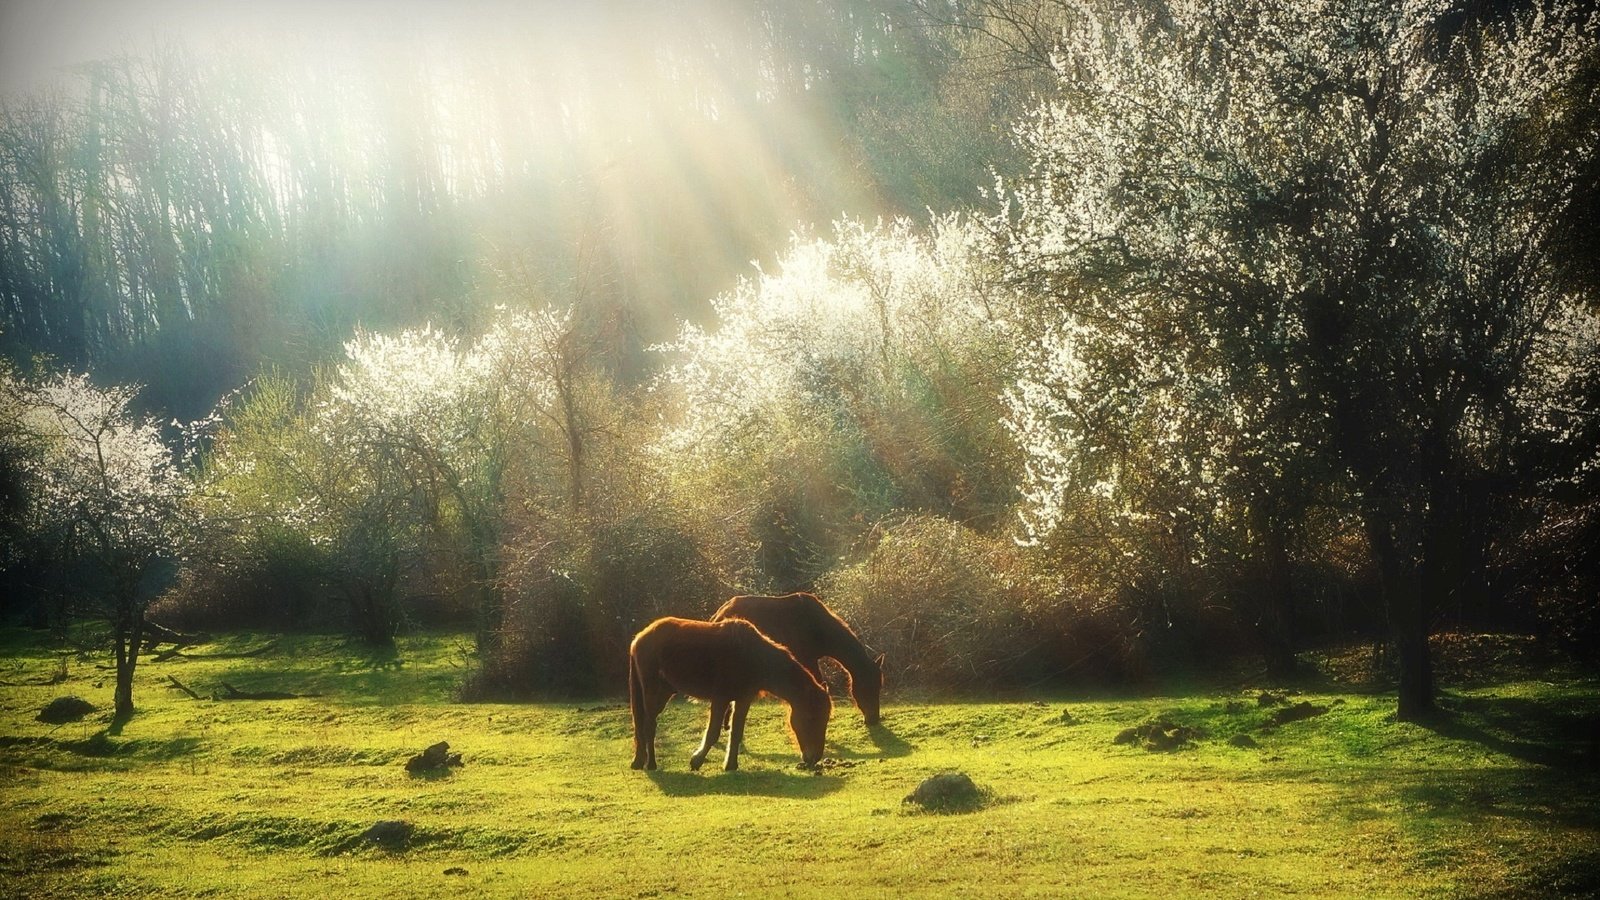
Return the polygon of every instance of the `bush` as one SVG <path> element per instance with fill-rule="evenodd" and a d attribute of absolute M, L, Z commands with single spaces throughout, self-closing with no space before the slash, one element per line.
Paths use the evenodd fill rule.
<path fill-rule="evenodd" d="M 865 560 L 836 570 L 824 578 L 819 588 L 827 601 L 854 627 L 870 647 L 885 654 L 889 681 L 943 689 L 1021 683 L 1047 670 L 1055 641 L 1037 625 L 1057 599 L 1049 581 L 1033 569 L 1024 549 L 1005 537 L 986 535 L 936 516 L 915 516 L 880 529 Z"/>
<path fill-rule="evenodd" d="M 625 691 L 628 648 L 634 634 L 656 618 L 667 615 L 707 618 L 731 591 L 717 574 L 718 570 L 682 524 L 658 510 L 645 509 L 617 521 L 587 524 L 551 539 L 518 541 L 522 547 L 536 547 L 507 569 L 506 609 L 496 638 L 478 670 L 469 677 L 461 692 L 463 700 L 478 701 L 621 693 Z"/>

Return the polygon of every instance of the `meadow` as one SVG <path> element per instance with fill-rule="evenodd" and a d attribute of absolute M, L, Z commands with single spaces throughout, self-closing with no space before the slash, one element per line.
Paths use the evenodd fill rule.
<path fill-rule="evenodd" d="M 33 632 L 0 632 L 0 893 L 9 896 L 609 896 L 1320 896 L 1411 897 L 1591 895 L 1600 889 L 1600 778 L 1586 759 L 1587 724 L 1600 712 L 1600 683 L 1589 673 L 1516 673 L 1443 692 L 1444 718 L 1427 726 L 1394 721 L 1394 696 L 1316 680 L 1262 703 L 1260 684 L 1202 685 L 1143 694 L 945 701 L 889 690 L 883 726 L 869 731 L 845 698 L 837 703 L 825 762 L 816 773 L 800 769 L 776 702 L 762 702 L 751 716 L 741 771 L 687 770 L 706 708 L 674 701 L 662 716 L 661 771 L 631 772 L 629 712 L 618 696 L 585 703 L 457 704 L 452 696 L 464 673 L 471 639 L 452 635 L 411 635 L 379 654 L 333 637 L 235 634 L 138 667 L 135 717 L 119 728 L 110 725 L 111 677 L 102 657 L 50 646 Z M 903 801 L 926 777 L 965 771 L 984 792 L 976 805 L 941 812 Z M 1191 730 L 1182 746 L 1162 753 L 1117 736 L 1151 720 Z M 46 701 L 71 693 L 100 707 L 81 721 L 51 726 L 34 720 Z M 406 759 L 442 739 L 465 763 L 428 776 L 407 773 Z M 412 827 L 404 845 L 379 845 L 362 836 L 378 820 L 402 820 Z M 321 695 L 282 700 L 209 700 L 225 688 Z M 1304 702 L 1325 712 L 1296 721 L 1282 712 Z M 207 699 L 191 699 L 168 676 Z"/>

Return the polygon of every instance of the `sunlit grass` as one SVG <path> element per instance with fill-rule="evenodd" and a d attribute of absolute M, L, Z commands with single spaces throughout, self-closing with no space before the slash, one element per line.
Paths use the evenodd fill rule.
<path fill-rule="evenodd" d="M 1430 728 L 1392 721 L 1393 697 L 1327 693 L 1292 696 L 1330 707 L 1326 715 L 1270 729 L 1252 691 L 1146 698 L 890 704 L 883 729 L 873 733 L 842 703 L 830 734 L 830 762 L 819 775 L 799 770 L 775 703 L 753 713 L 741 772 L 687 771 L 705 708 L 675 702 L 663 716 L 662 772 L 631 772 L 627 709 L 618 702 L 462 706 L 451 701 L 469 641 L 452 635 L 403 639 L 396 654 L 374 654 L 335 638 L 235 634 L 192 653 L 243 652 L 275 641 L 263 656 L 143 663 L 135 695 L 141 712 L 118 733 L 106 733 L 111 681 L 92 659 L 71 658 L 63 685 L 4 687 L 0 701 L 0 877 L 11 896 L 116 895 L 409 896 L 432 894 L 650 896 L 671 894 L 1185 896 L 1311 895 L 1372 896 L 1537 895 L 1597 888 L 1597 775 L 1579 769 L 1581 722 L 1600 711 L 1595 681 L 1502 684 L 1447 694 L 1448 723 Z M 988 794 L 983 808 L 963 815 L 926 813 L 901 802 L 923 778 L 944 770 L 966 771 Z M 1118 731 L 1158 716 L 1206 730 L 1193 747 L 1164 754 L 1112 743 Z M 14 684 L 50 674 L 58 658 L 19 632 L 6 634 L 0 678 Z M 462 752 L 467 765 L 435 779 L 408 777 L 403 761 L 438 739 Z M 194 701 L 168 685 L 168 674 L 204 695 L 226 682 L 240 689 L 324 694 L 290 701 Z M 32 720 L 47 699 L 70 692 L 103 707 L 84 722 L 52 727 Z M 378 819 L 404 819 L 416 827 L 409 850 L 393 853 L 364 845 L 358 836 Z M 1234 734 L 1249 733 L 1258 748 L 1231 746 Z"/>

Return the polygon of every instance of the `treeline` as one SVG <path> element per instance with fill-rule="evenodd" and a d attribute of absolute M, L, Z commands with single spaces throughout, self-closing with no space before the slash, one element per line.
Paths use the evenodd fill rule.
<path fill-rule="evenodd" d="M 149 567 L 124 572 L 121 604 L 135 630 L 150 598 L 167 624 L 340 626 L 375 642 L 426 623 L 473 628 L 478 662 L 462 690 L 471 698 L 618 690 L 631 634 L 658 614 L 707 615 L 732 592 L 817 591 L 886 654 L 890 681 L 969 690 L 1130 680 L 1257 659 L 1275 675 L 1294 672 L 1297 652 L 1326 641 L 1382 637 L 1398 658 L 1402 716 L 1426 715 L 1433 701 L 1428 635 L 1451 628 L 1529 630 L 1583 654 L 1600 645 L 1600 311 L 1592 262 L 1600 87 L 1595 15 L 1562 5 L 1456 12 L 1357 0 L 1326 4 L 991 3 L 894 7 L 915 19 L 868 16 L 883 39 L 916 21 L 925 115 L 948 107 L 964 72 L 1016 73 L 992 99 L 1004 111 L 1022 84 L 1045 91 L 1014 124 L 1016 173 L 959 213 L 804 231 L 652 349 L 618 354 L 616 280 L 575 266 L 566 293 L 551 290 L 551 266 L 477 255 L 462 289 L 466 321 L 419 301 L 431 324 L 367 324 L 322 366 L 262 370 L 199 439 L 183 502 L 115 505 L 122 517 L 155 510 L 184 524 L 160 556 L 183 556 L 173 584 Z M 114 505 L 49 506 L 72 493 L 61 430 L 93 416 L 46 414 L 82 383 L 8 375 L 22 536 Z M 687 275 L 618 257 L 605 270 L 635 279 Z M 79 552 L 73 564 L 114 571 L 129 558 Z M 144 444 L 143 483 L 172 484 Z M 850 59 L 885 60 L 856 29 Z"/>
<path fill-rule="evenodd" d="M 851 214 L 916 213 L 972 201 L 1005 136 L 989 126 L 990 98 L 962 96 L 952 35 L 913 26 L 902 4 L 855 0 L 727 4 L 675 0 L 528 12 L 500 26 L 328 46 L 316 43 L 239 44 L 216 53 L 166 43 L 78 67 L 49 90 L 6 96 L 0 106 L 0 346 L 13 360 L 46 353 L 59 364 L 149 385 L 148 403 L 192 419 L 264 367 L 301 371 L 334 355 L 356 326 L 378 331 L 431 323 L 461 336 L 478 333 L 502 297 L 494 293 L 499 274 L 515 269 L 542 301 L 591 306 L 611 317 L 611 351 L 633 380 L 642 379 L 642 347 L 670 336 L 678 318 L 704 316 L 705 299 L 731 286 L 753 259 L 769 259 L 796 224 Z"/>

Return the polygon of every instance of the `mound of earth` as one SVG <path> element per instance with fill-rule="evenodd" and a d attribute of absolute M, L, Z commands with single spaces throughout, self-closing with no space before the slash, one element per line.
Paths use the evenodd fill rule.
<path fill-rule="evenodd" d="M 1177 750 L 1190 745 L 1196 740 L 1205 737 L 1205 732 L 1198 728 L 1174 723 L 1165 719 L 1157 719 L 1150 722 L 1125 729 L 1115 737 L 1114 744 L 1138 744 L 1152 752 L 1165 752 Z"/>
<path fill-rule="evenodd" d="M 57 725 L 78 721 L 98 708 L 87 701 L 75 696 L 57 697 L 44 707 L 36 717 L 36 721 Z"/>
<path fill-rule="evenodd" d="M 361 842 L 377 846 L 390 851 L 405 850 L 415 829 L 411 823 L 401 820 L 380 820 L 367 829 L 359 838 Z"/>
<path fill-rule="evenodd" d="M 460 752 L 450 752 L 448 742 L 442 741 L 428 747 L 422 752 L 410 758 L 405 765 L 407 771 L 414 774 L 433 772 L 441 772 L 451 767 L 460 767 L 464 765 Z"/>
<path fill-rule="evenodd" d="M 927 809 L 939 811 L 954 811 L 975 809 L 982 804 L 984 798 L 982 792 L 967 774 L 959 772 L 937 774 L 925 780 L 910 794 L 904 798 L 903 803 L 912 803 Z"/>
<path fill-rule="evenodd" d="M 1277 726 L 1322 715 L 1329 711 L 1329 707 L 1315 705 L 1309 702 L 1303 701 L 1297 704 L 1276 710 L 1269 719 L 1269 725 Z"/>

